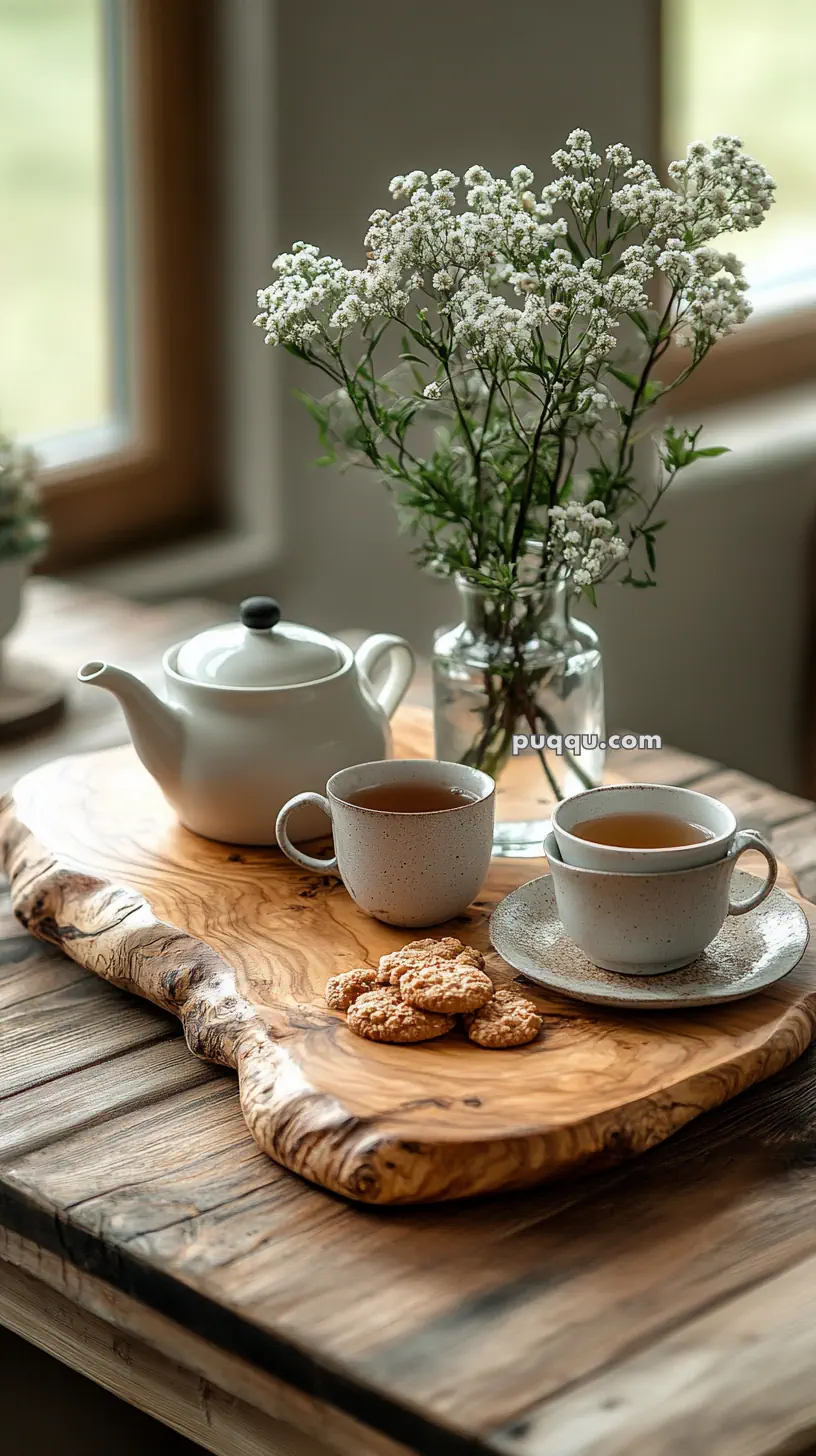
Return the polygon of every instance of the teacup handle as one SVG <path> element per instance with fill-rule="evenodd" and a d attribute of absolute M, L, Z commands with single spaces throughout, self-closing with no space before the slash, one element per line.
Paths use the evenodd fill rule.
<path fill-rule="evenodd" d="M 739 856 L 747 850 L 758 850 L 767 861 L 768 871 L 765 881 L 758 891 L 743 901 L 729 900 L 728 914 L 733 915 L 740 915 L 752 910 L 762 903 L 770 893 L 777 881 L 778 865 L 774 851 L 757 832 L 752 830 L 738 830 L 729 854 L 735 863 Z"/>
<path fill-rule="evenodd" d="M 288 858 L 301 867 L 323 873 L 337 871 L 337 856 L 324 859 L 314 857 L 302 851 L 291 843 L 286 826 L 289 816 L 297 807 L 308 804 L 316 806 L 323 810 L 331 823 L 331 811 L 328 799 L 323 795 L 313 792 L 303 792 L 290 799 L 282 808 L 277 816 L 275 829 L 278 845 Z"/>

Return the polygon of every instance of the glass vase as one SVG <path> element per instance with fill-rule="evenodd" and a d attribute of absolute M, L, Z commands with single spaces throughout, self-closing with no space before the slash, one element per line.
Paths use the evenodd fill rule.
<path fill-rule="evenodd" d="M 521 857 L 540 855 L 555 801 L 601 782 L 604 763 L 604 707 L 601 653 L 595 631 L 572 616 L 568 583 L 527 587 L 512 596 L 473 585 L 457 578 L 462 615 L 460 624 L 437 634 L 432 657 L 436 757 L 467 764 L 492 774 L 497 783 L 494 855 Z"/>

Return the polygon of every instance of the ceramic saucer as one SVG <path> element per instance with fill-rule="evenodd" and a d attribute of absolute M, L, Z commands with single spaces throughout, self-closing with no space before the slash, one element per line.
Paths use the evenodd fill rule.
<path fill-rule="evenodd" d="M 728 917 L 716 939 L 688 967 L 661 975 L 638 976 L 605 971 L 594 966 L 565 934 L 558 916 L 551 877 L 547 875 L 528 882 L 502 900 L 491 916 L 489 931 L 493 947 L 513 967 L 540 986 L 583 1001 L 633 1009 L 671 1009 L 712 1004 L 744 998 L 772 985 L 793 970 L 804 954 L 810 933 L 807 918 L 795 900 L 777 887 L 757 909 L 743 916 Z M 757 890 L 761 882 L 754 876 L 737 870 L 732 883 L 738 898 Z"/>

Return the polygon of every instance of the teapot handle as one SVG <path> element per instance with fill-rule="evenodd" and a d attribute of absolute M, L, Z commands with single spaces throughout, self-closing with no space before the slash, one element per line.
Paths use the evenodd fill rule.
<path fill-rule="evenodd" d="M 355 662 L 359 673 L 371 694 L 386 715 L 390 719 L 401 701 L 411 682 L 415 669 L 415 657 L 412 648 L 403 638 L 388 634 L 375 634 L 366 639 L 355 654 Z M 378 690 L 374 688 L 371 678 L 381 660 L 386 654 L 390 654 L 390 663 L 386 678 Z"/>

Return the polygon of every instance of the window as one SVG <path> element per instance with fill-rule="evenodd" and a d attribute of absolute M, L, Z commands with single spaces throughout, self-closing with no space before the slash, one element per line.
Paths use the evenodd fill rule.
<path fill-rule="evenodd" d="M 54 531 L 48 569 L 74 565 L 215 525 L 218 465 L 216 253 L 216 101 L 213 3 L 196 0 L 0 0 L 0 198 L 5 222 L 0 247 L 0 419 L 5 429 L 31 440 L 44 458 L 44 495 Z"/>
<path fill-rule="evenodd" d="M 93 0 L 2 0 L 0 7 L 0 188 L 5 222 L 0 239 L 0 309 L 4 325 L 0 337 L 0 404 L 3 421 L 14 433 L 34 437 L 53 437 L 104 421 L 112 415 L 112 376 L 107 325 L 104 116 L 101 7 Z"/>
<path fill-rule="evenodd" d="M 756 314 L 745 328 L 720 346 L 682 390 L 689 407 L 798 383 L 816 375 L 816 112 L 812 96 L 816 66 L 816 4 L 807 0 L 685 0 L 663 0 L 663 148 L 665 156 L 683 156 L 688 140 L 709 139 L 718 132 L 735 132 L 776 178 L 778 189 L 774 206 L 760 229 L 722 240 L 744 260 Z"/>

